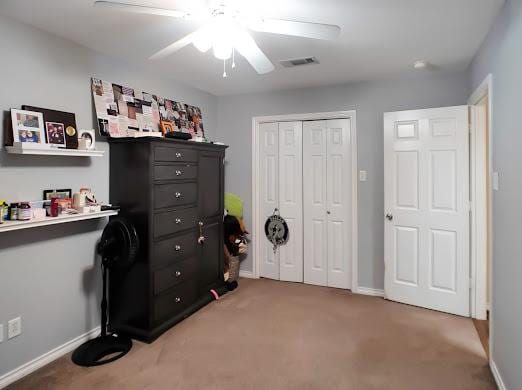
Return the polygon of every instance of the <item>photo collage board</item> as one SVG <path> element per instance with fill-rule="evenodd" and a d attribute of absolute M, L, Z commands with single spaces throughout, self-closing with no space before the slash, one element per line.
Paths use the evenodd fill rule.
<path fill-rule="evenodd" d="M 178 131 L 191 134 L 192 137 L 204 137 L 204 128 L 200 108 L 162 97 L 146 92 L 137 95 L 134 89 L 104 81 L 96 78 L 92 78 L 92 91 L 100 135 L 112 137 L 127 137 L 132 130 L 140 132 L 159 132 Z"/>

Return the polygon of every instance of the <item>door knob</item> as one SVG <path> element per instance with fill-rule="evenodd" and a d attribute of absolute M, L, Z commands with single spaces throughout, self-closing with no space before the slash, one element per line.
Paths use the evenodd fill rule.
<path fill-rule="evenodd" d="M 388 213 L 389 214 L 385 214 L 387 215 L 385 216 L 388 221 L 392 221 L 393 219 L 393 215 Z"/>

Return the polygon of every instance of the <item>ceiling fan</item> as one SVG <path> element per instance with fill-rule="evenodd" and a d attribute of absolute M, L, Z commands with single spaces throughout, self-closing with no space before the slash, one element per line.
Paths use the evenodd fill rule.
<path fill-rule="evenodd" d="M 161 59 L 174 53 L 191 43 L 201 52 L 206 52 L 212 48 L 215 57 L 224 61 L 224 70 L 223 77 L 226 77 L 226 61 L 232 57 L 232 68 L 235 68 L 235 51 L 243 56 L 259 74 L 265 74 L 275 70 L 274 65 L 258 46 L 248 30 L 261 32 L 324 40 L 333 40 L 340 34 L 340 27 L 336 25 L 268 18 L 243 12 L 224 1 L 212 2 L 205 9 L 193 12 L 171 9 L 158 8 L 141 5 L 106 0 L 93 2 L 95 6 L 135 13 L 147 14 L 195 20 L 204 23 L 200 28 L 178 40 L 151 56 L 151 60 Z"/>

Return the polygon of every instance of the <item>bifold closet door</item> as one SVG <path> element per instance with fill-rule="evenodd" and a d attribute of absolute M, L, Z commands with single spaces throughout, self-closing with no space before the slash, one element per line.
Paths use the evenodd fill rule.
<path fill-rule="evenodd" d="M 279 247 L 279 279 L 284 281 L 303 282 L 303 205 L 302 201 L 303 193 L 302 134 L 302 122 L 279 122 L 279 208 L 281 216 L 285 219 L 289 229 L 289 238 L 287 243 Z"/>
<path fill-rule="evenodd" d="M 272 244 L 265 238 L 264 226 L 266 219 L 273 214 L 275 209 L 279 207 L 279 153 L 278 149 L 279 139 L 279 127 L 278 123 L 264 123 L 259 125 L 260 157 L 260 192 L 261 218 L 259 225 L 261 248 L 260 275 L 267 278 L 279 280 L 279 250 L 274 253 Z"/>
<path fill-rule="evenodd" d="M 264 123 L 260 125 L 260 192 L 262 215 L 259 228 L 262 233 L 260 276 L 277 280 L 303 282 L 303 245 L 302 200 L 302 122 L 282 122 L 280 123 Z M 267 218 L 273 214 L 276 207 L 289 226 L 289 238 L 287 243 L 277 248 L 275 254 L 272 245 L 264 236 L 264 225 Z"/>
<path fill-rule="evenodd" d="M 305 174 L 303 178 L 303 186 L 304 200 L 303 204 L 304 226 L 304 281 L 307 283 L 347 289 L 351 287 L 352 221 L 351 209 L 352 197 L 351 186 L 352 182 L 351 123 L 349 119 L 305 122 L 303 126 L 303 167 Z"/>

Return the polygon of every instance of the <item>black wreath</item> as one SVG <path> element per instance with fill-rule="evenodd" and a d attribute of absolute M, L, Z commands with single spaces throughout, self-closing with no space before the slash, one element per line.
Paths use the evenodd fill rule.
<path fill-rule="evenodd" d="M 288 225 L 284 219 L 278 215 L 274 214 L 267 219 L 265 223 L 265 234 L 268 240 L 275 245 L 280 245 L 284 244 L 288 241 L 289 233 Z"/>

